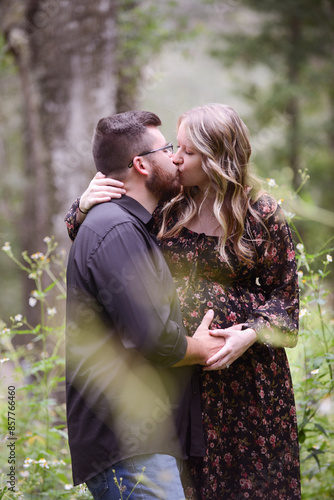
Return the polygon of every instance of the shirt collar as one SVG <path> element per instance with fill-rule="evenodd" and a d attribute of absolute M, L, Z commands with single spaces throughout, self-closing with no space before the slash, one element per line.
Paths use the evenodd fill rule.
<path fill-rule="evenodd" d="M 125 195 L 118 199 L 112 199 L 110 202 L 115 203 L 123 208 L 142 221 L 146 226 L 152 218 L 152 214 L 145 209 L 142 205 L 133 198 Z"/>

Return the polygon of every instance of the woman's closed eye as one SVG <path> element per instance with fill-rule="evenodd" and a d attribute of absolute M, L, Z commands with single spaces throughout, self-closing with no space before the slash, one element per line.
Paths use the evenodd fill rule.
<path fill-rule="evenodd" d="M 194 153 L 186 148 L 185 147 L 184 152 L 185 154 L 189 155 L 193 155 Z M 182 148 L 181 147 L 180 145 L 177 145 L 177 148 L 178 150 Z"/>

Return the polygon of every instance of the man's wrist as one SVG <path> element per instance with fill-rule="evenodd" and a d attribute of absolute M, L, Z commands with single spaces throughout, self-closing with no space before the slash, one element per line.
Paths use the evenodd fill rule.
<path fill-rule="evenodd" d="M 206 358 L 202 343 L 200 340 L 192 337 L 187 337 L 187 349 L 184 358 L 174 365 L 174 367 L 185 366 L 199 364 L 204 366 L 206 362 Z"/>

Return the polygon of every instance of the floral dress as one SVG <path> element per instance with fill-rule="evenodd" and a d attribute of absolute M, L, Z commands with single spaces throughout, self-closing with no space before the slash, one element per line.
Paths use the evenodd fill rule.
<path fill-rule="evenodd" d="M 185 325 L 190 335 L 194 332 L 208 309 L 213 309 L 215 314 L 213 328 L 225 328 L 238 323 L 246 323 L 257 331 L 259 341 L 254 344 L 227 369 L 207 372 L 198 367 L 201 388 L 202 416 L 207 447 L 205 457 L 189 457 L 183 480 L 187 500 L 237 500 L 242 499 L 287 500 L 300 499 L 299 452 L 296 413 L 290 371 L 284 347 L 294 347 L 297 341 L 298 325 L 298 284 L 294 249 L 290 230 L 282 211 L 269 196 L 263 196 L 257 203 L 257 209 L 270 234 L 270 242 L 264 226 L 249 215 L 257 257 L 256 266 L 247 265 L 237 260 L 233 253 L 229 252 L 232 270 L 221 258 L 217 250 L 218 238 L 196 233 L 184 227 L 176 237 L 171 237 L 160 243 L 177 287 Z M 66 218 L 69 231 L 72 236 L 77 230 L 75 219 L 76 203 Z M 155 218 L 156 226 L 160 224 L 158 211 Z M 169 222 L 170 228 L 176 221 L 172 218 Z"/>

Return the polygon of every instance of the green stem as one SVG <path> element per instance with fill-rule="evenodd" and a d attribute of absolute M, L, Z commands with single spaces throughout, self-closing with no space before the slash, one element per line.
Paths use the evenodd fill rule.
<path fill-rule="evenodd" d="M 50 269 L 46 269 L 46 271 L 49 276 L 58 288 L 63 295 L 66 295 L 66 291 L 64 287 L 61 285 L 59 281 L 54 275 L 51 271 Z"/>
<path fill-rule="evenodd" d="M 21 263 L 14 255 L 10 253 L 10 254 L 7 255 L 16 263 L 19 268 L 27 272 L 27 273 L 31 273 L 31 269 L 28 268 Z"/>
<path fill-rule="evenodd" d="M 326 354 L 329 353 L 329 346 L 326 337 L 325 327 L 322 315 L 322 311 L 319 302 L 318 303 L 318 312 L 320 319 L 321 329 L 323 341 L 325 348 Z M 328 368 L 330 377 L 331 385 L 331 389 L 329 392 L 334 388 L 333 372 L 332 367 L 330 360 L 326 356 L 326 361 Z"/>
<path fill-rule="evenodd" d="M 294 231 L 300 243 L 303 244 L 303 241 L 298 231 L 298 230 L 292 220 L 290 223 L 290 224 Z M 306 258 L 303 259 L 303 264 L 304 264 L 308 272 L 310 272 L 310 267 Z"/>
<path fill-rule="evenodd" d="M 320 320 L 322 336 L 325 348 L 326 355 L 327 354 L 331 351 L 330 350 L 326 336 L 326 330 L 323 318 L 322 309 L 320 303 L 320 291 L 322 288 L 323 283 L 324 279 L 322 278 L 320 283 L 316 290 L 317 303 L 318 307 L 318 313 Z M 326 356 L 326 362 L 328 367 L 330 378 L 331 384 L 331 388 L 330 392 L 333 390 L 334 386 L 333 372 L 332 365 L 331 361 Z M 327 262 L 325 262 L 324 265 L 323 276 L 326 276 Z"/>
<path fill-rule="evenodd" d="M 47 335 L 45 319 L 45 304 L 43 300 L 41 300 L 41 322 L 42 344 L 42 351 L 44 356 L 46 352 L 46 337 Z M 45 427 L 45 434 L 46 444 L 45 446 L 47 450 L 49 446 L 49 432 L 50 426 L 49 411 L 48 404 L 46 404 Z M 46 401 L 48 401 L 49 394 L 48 391 L 48 376 L 44 367 L 44 372 L 42 378 L 42 394 Z M 40 276 L 36 282 L 38 291 L 41 292 L 43 291 L 42 284 L 42 280 Z"/>
<path fill-rule="evenodd" d="M 138 480 L 129 494 L 126 500 L 128 500 L 144 476 L 144 472 L 145 468 L 144 466 Z"/>
<path fill-rule="evenodd" d="M 294 195 L 296 198 L 297 196 L 306 183 L 308 182 L 309 178 L 310 177 L 305 177 L 302 181 L 298 188 L 295 190 Z"/>

